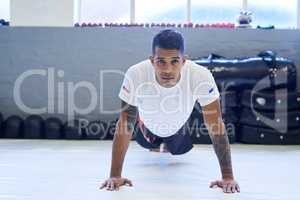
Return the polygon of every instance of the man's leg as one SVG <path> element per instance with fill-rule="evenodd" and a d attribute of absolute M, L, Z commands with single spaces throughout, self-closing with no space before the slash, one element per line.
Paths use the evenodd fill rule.
<path fill-rule="evenodd" d="M 191 133 L 189 127 L 189 119 L 183 126 L 181 129 L 179 129 L 177 133 L 169 137 L 165 138 L 163 138 L 163 141 L 166 145 L 168 149 L 172 155 L 180 155 L 186 153 L 192 149 L 193 148 L 193 144 L 190 133 Z"/>
<path fill-rule="evenodd" d="M 168 152 L 166 145 L 163 143 L 162 138 L 151 133 L 144 125 L 141 121 L 138 121 L 138 126 L 136 134 L 136 139 L 137 143 L 143 147 L 155 152 Z"/>
<path fill-rule="evenodd" d="M 174 155 L 180 155 L 186 153 L 192 149 L 193 145 L 192 140 L 190 136 L 190 130 L 189 125 L 190 119 L 189 119 L 178 132 L 173 135 L 169 137 L 161 137 L 157 136 L 154 134 L 144 126 L 143 121 L 142 123 L 139 119 L 138 122 L 138 127 L 139 127 L 137 131 L 136 138 L 137 143 L 138 143 L 145 148 L 149 149 L 150 151 L 161 152 L 169 152 Z"/>

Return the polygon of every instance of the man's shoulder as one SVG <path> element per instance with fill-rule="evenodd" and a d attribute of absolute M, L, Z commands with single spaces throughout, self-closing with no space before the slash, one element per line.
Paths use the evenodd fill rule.
<path fill-rule="evenodd" d="M 145 60 L 144 60 L 133 65 L 128 68 L 129 71 L 136 72 L 146 72 L 146 68 L 147 70 L 150 66 L 151 68 L 151 63 L 149 59 Z"/>
<path fill-rule="evenodd" d="M 126 73 L 128 77 L 130 77 L 132 80 L 134 84 L 138 85 L 143 82 L 148 81 L 149 77 L 149 74 L 151 74 L 152 66 L 150 60 L 146 60 L 142 61 L 129 67 Z"/>
<path fill-rule="evenodd" d="M 201 76 L 199 75 L 203 76 L 207 75 L 211 73 L 210 70 L 205 67 L 201 65 L 197 64 L 191 60 L 187 60 L 186 63 L 189 69 L 190 69 L 190 73 L 193 75 L 197 76 Z"/>

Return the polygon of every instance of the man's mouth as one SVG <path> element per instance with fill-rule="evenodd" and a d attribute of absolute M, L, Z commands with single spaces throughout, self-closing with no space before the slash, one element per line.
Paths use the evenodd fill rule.
<path fill-rule="evenodd" d="M 173 80 L 175 78 L 173 77 L 161 76 L 161 79 L 166 80 Z"/>

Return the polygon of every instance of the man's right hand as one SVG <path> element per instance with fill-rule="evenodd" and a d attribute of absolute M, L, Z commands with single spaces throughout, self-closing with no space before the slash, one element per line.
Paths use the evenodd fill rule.
<path fill-rule="evenodd" d="M 110 191 L 119 190 L 119 187 L 125 185 L 127 185 L 131 187 L 134 185 L 132 183 L 130 179 L 119 177 L 114 177 L 107 179 L 102 185 L 100 188 L 101 189 L 105 188 Z"/>

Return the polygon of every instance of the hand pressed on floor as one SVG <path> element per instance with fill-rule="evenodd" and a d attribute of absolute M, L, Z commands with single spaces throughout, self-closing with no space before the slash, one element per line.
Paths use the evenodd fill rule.
<path fill-rule="evenodd" d="M 119 190 L 120 187 L 124 185 L 126 185 L 132 187 L 133 185 L 131 181 L 132 180 L 126 179 L 128 178 L 117 177 L 113 177 L 108 179 L 101 185 L 100 189 L 104 189 L 105 188 L 110 191 Z"/>
<path fill-rule="evenodd" d="M 222 188 L 224 193 L 231 193 L 240 192 L 240 188 L 238 184 L 235 180 L 231 179 L 228 180 L 224 179 L 226 180 L 222 179 L 224 180 L 219 180 L 211 182 L 210 187 L 211 188 L 215 187 L 213 186 L 218 186 L 216 187 Z"/>

